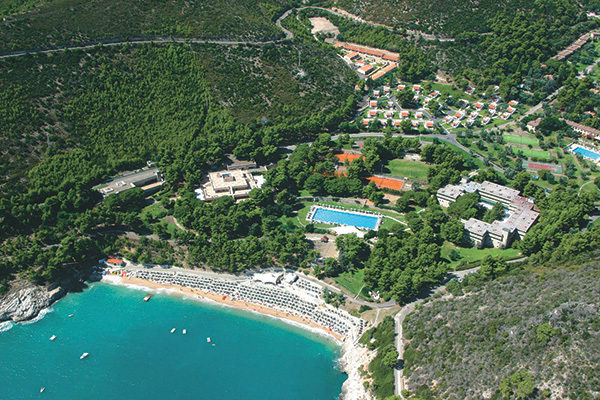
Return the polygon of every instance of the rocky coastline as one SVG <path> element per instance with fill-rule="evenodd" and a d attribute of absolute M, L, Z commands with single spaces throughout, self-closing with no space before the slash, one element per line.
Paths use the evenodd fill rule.
<path fill-rule="evenodd" d="M 11 283 L 11 289 L 5 294 L 0 297 L 0 323 L 7 321 L 11 321 L 16 323 L 30 320 L 35 318 L 45 309 L 49 307 L 55 302 L 63 297 L 70 291 L 81 287 L 84 283 L 86 279 L 92 280 L 96 280 L 100 277 L 91 269 L 77 276 L 66 279 L 47 286 L 40 286 L 26 280 L 16 280 Z"/>

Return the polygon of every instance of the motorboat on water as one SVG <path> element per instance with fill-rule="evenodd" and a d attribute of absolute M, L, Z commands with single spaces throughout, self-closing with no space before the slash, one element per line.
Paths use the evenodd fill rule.
<path fill-rule="evenodd" d="M 176 330 L 176 328 L 172 328 L 170 332 L 170 333 L 174 333 Z"/>
<path fill-rule="evenodd" d="M 40 392 L 41 393 L 43 393 L 45 391 L 45 387 L 41 387 Z"/>
<path fill-rule="evenodd" d="M 80 359 L 83 359 L 87 357 L 88 355 L 89 357 L 89 353 L 85 352 L 80 356 Z"/>
<path fill-rule="evenodd" d="M 183 333 L 184 335 L 187 334 L 187 330 L 185 329 L 183 329 Z"/>
<path fill-rule="evenodd" d="M 143 298 L 144 303 L 145 302 L 148 302 L 151 298 L 153 295 L 149 293 Z"/>
<path fill-rule="evenodd" d="M 57 336 L 56 335 L 52 335 L 49 340 L 52 341 L 54 341 L 55 340 Z"/>
<path fill-rule="evenodd" d="M 211 338 L 209 337 L 207 337 L 207 343 L 210 343 L 211 342 Z"/>
<path fill-rule="evenodd" d="M 69 314 L 68 317 L 70 318 L 74 316 L 74 314 Z"/>

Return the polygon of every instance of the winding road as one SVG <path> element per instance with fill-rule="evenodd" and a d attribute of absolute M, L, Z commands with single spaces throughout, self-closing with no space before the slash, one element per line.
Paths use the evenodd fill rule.
<path fill-rule="evenodd" d="M 469 274 L 477 272 L 480 268 L 479 266 L 462 271 L 450 272 L 443 283 L 422 295 L 419 298 L 403 307 L 394 317 L 395 323 L 395 345 L 399 355 L 399 362 L 394 370 L 395 384 L 395 395 L 400 396 L 402 392 L 405 388 L 403 372 L 403 365 L 404 343 L 402 339 L 403 337 L 403 328 L 402 326 L 405 319 L 415 308 L 419 304 L 432 295 L 444 289 L 446 283 L 453 279 L 461 279 Z M 520 257 L 522 258 L 507 261 L 507 263 L 515 263 L 523 261 L 527 259 L 527 257 Z"/>

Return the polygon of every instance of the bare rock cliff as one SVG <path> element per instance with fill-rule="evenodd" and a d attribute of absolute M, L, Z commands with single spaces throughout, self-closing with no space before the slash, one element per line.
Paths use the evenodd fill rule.
<path fill-rule="evenodd" d="M 28 282 L 25 282 L 14 286 L 7 294 L 0 298 L 0 322 L 10 320 L 18 322 L 34 318 L 38 315 L 40 311 L 48 307 L 55 301 L 63 296 L 67 292 L 60 286 L 52 290 L 47 290 L 34 285 Z"/>

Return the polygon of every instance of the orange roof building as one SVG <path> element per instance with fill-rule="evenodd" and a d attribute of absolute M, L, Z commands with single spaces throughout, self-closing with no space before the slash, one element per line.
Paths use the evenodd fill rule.
<path fill-rule="evenodd" d="M 369 73 L 369 72 L 373 70 L 373 66 L 369 64 L 366 64 L 366 65 L 358 69 L 358 72 L 365 75 Z"/>

